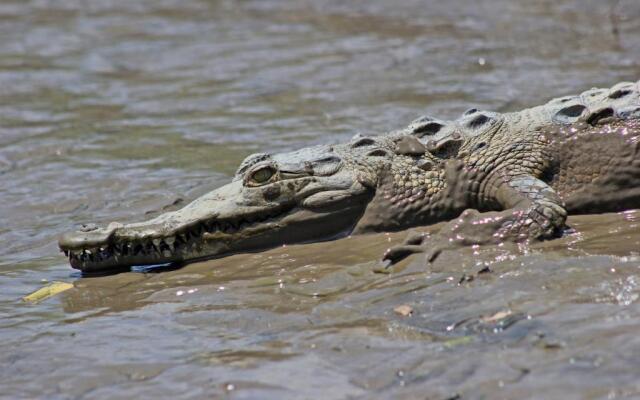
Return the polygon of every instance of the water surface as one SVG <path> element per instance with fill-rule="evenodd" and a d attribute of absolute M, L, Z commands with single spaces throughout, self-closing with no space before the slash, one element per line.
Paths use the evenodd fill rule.
<path fill-rule="evenodd" d="M 414 256 L 387 274 L 373 272 L 383 249 L 403 239 L 404 233 L 349 238 L 333 242 L 279 248 L 264 253 L 237 255 L 160 273 L 129 273 L 97 278 L 79 278 L 56 248 L 55 236 L 84 222 L 134 221 L 181 204 L 229 180 L 238 163 L 251 152 L 292 150 L 309 145 L 347 140 L 356 133 L 378 133 L 397 128 L 426 113 L 449 119 L 472 107 L 509 111 L 542 103 L 553 97 L 640 78 L 640 4 L 631 0 L 486 1 L 475 4 L 460 0 L 444 2 L 238 1 L 76 1 L 7 1 L 0 3 L 0 317 L 0 395 L 9 398 L 293 398 L 419 398 L 440 399 L 546 398 L 587 399 L 640 397 L 640 231 L 637 212 L 570 218 L 574 232 L 559 240 L 524 248 L 485 248 L 448 254 L 431 266 Z M 19 299 L 51 280 L 73 281 L 75 288 L 39 304 L 25 304 Z M 399 305 L 410 305 L 413 315 L 404 317 L 392 311 Z"/>

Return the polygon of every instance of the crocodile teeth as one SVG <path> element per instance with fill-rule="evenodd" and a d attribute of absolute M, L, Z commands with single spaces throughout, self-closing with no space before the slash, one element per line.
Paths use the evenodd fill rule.
<path fill-rule="evenodd" d="M 217 225 L 215 221 L 212 221 L 206 224 L 208 233 L 209 232 L 213 232 L 217 230 Z"/>

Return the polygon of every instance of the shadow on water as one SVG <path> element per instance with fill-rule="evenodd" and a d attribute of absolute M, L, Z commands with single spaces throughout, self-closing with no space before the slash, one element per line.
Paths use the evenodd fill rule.
<path fill-rule="evenodd" d="M 386 248 L 404 239 L 405 233 L 371 235 L 232 256 L 183 266 L 87 278 L 73 274 L 55 246 L 56 236 L 80 223 L 140 220 L 178 206 L 227 181 L 241 160 L 251 152 L 289 150 L 315 144 L 348 140 L 355 132 L 375 133 L 398 128 L 426 112 L 447 119 L 473 107 L 506 111 L 539 104 L 553 97 L 640 77 L 640 8 L 635 1 L 558 0 L 541 2 L 493 0 L 471 5 L 465 1 L 345 2 L 205 1 L 59 1 L 2 1 L 0 9 L 0 181 L 0 366 L 0 397 L 19 398 L 366 398 L 490 399 L 495 398 L 631 398 L 640 396 L 640 235 L 638 211 L 569 218 L 573 230 L 561 239 L 525 246 L 486 247 L 445 253 L 431 266 L 415 255 L 383 274 L 377 262 Z M 53 280 L 73 282 L 74 288 L 36 305 L 20 301 L 24 295 Z"/>

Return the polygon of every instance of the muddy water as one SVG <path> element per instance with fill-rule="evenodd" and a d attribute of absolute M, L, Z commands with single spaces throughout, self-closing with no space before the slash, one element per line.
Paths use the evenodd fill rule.
<path fill-rule="evenodd" d="M 449 119 L 471 106 L 506 111 L 540 103 L 553 96 L 640 78 L 640 5 L 634 1 L 485 1 L 472 6 L 463 1 L 433 2 L 245 1 L 4 1 L 0 5 L 0 321 L 0 396 L 8 398 L 133 398 L 137 397 L 324 398 L 581 398 L 640 398 L 640 212 L 571 218 L 574 231 L 562 239 L 525 248 L 505 247 L 446 253 L 433 266 L 414 256 L 387 274 L 376 273 L 376 261 L 387 246 L 402 239 L 404 234 L 355 237 L 334 242 L 285 247 L 258 254 L 238 255 L 157 273 L 141 271 L 97 278 L 82 278 L 72 272 L 54 245 L 56 235 L 83 222 L 131 221 L 180 204 L 227 181 L 242 158 L 256 150 L 279 151 L 349 139 L 356 132 L 380 132 L 401 126 L 426 112 Z M 54 279 L 74 283 L 75 288 L 38 304 L 24 304 L 20 298 Z M 400 304 L 412 307 L 411 316 L 393 312 Z"/>

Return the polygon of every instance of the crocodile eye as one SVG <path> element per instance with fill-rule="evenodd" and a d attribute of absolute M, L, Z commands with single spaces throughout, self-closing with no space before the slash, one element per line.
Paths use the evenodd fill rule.
<path fill-rule="evenodd" d="M 264 184 L 271 180 L 275 175 L 276 171 L 273 167 L 269 166 L 265 166 L 252 172 L 249 178 L 249 182 L 255 185 L 259 185 Z"/>

